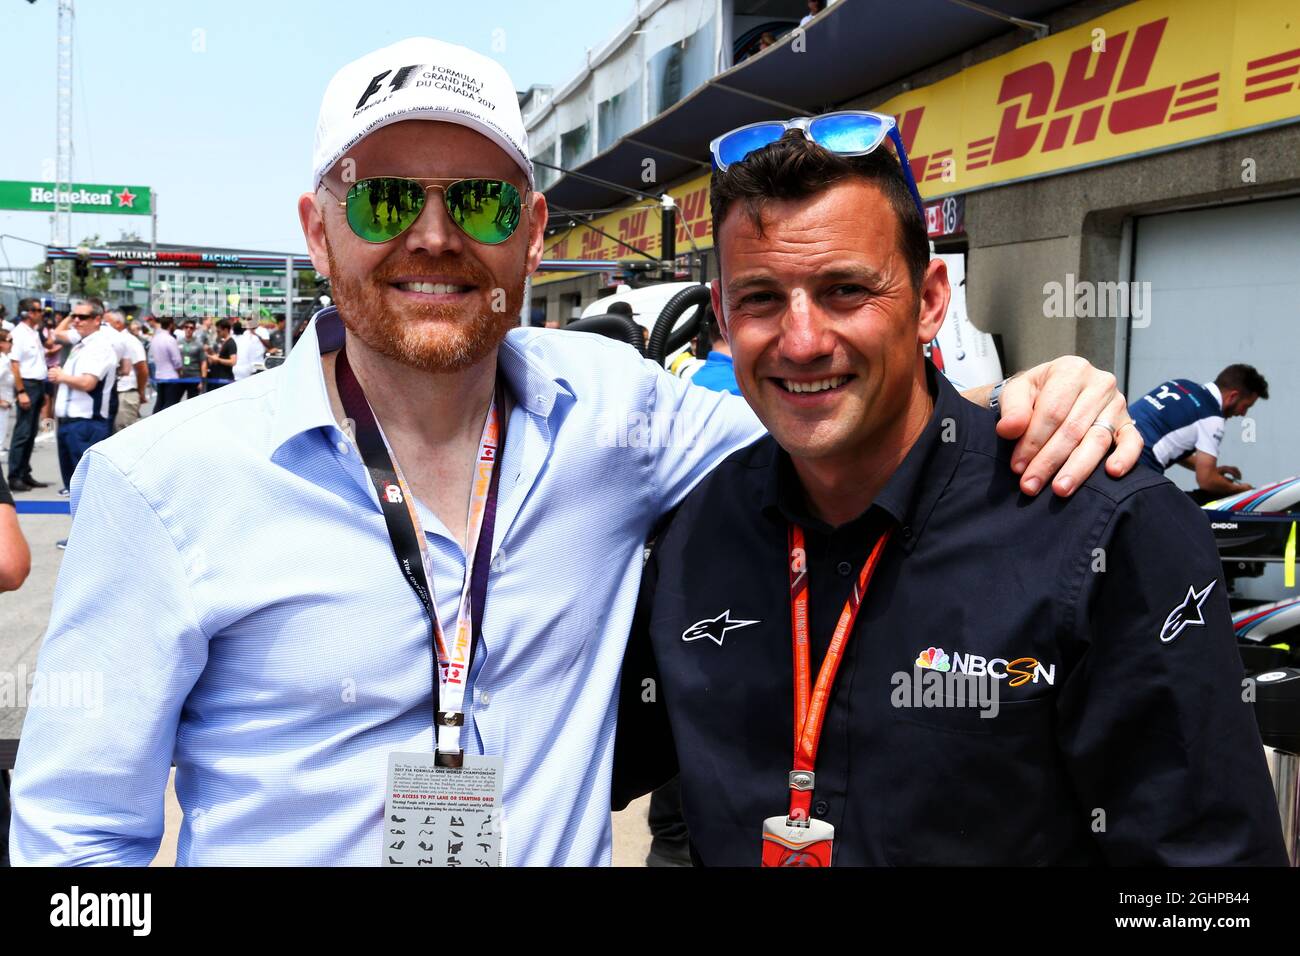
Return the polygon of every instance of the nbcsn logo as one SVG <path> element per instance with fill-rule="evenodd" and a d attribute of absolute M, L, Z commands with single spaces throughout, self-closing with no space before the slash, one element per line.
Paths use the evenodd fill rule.
<path fill-rule="evenodd" d="M 915 666 L 942 672 L 950 671 L 951 667 L 949 658 L 942 648 L 930 647 L 918 655 Z"/>
<path fill-rule="evenodd" d="M 1003 658 L 987 659 L 978 655 L 954 652 L 951 660 L 942 648 L 929 647 L 918 655 L 914 666 L 941 672 L 953 671 L 960 674 L 977 677 L 990 676 L 997 680 L 1008 680 L 1008 687 L 1018 687 L 1031 682 L 1038 685 L 1040 679 L 1048 685 L 1054 685 L 1056 664 L 1044 665 L 1035 657 L 1020 657 L 1009 661 Z"/>

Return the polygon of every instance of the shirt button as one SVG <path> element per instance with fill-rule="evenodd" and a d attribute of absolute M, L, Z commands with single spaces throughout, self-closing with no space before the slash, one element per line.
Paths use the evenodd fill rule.
<path fill-rule="evenodd" d="M 910 539 L 912 536 L 912 529 L 908 526 L 903 526 L 901 530 L 902 537 L 905 539 Z"/>
<path fill-rule="evenodd" d="M 838 573 L 842 576 L 849 576 L 852 572 L 852 567 L 850 563 L 846 561 L 842 561 L 837 566 Z"/>
<path fill-rule="evenodd" d="M 337 444 L 338 451 L 345 456 L 349 456 L 350 452 L 348 443 L 344 440 L 340 440 Z"/>
<path fill-rule="evenodd" d="M 478 693 L 478 701 L 481 706 L 486 708 L 491 704 L 491 695 L 489 691 L 483 690 Z"/>
<path fill-rule="evenodd" d="M 825 801 L 818 801 L 813 808 L 815 814 L 820 817 L 824 817 L 829 811 L 829 804 Z"/>

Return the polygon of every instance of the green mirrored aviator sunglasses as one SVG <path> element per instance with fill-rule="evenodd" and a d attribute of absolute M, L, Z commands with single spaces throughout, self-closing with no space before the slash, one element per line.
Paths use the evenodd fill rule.
<path fill-rule="evenodd" d="M 440 189 L 449 218 L 469 237 L 483 244 L 498 244 L 510 238 L 517 228 L 521 217 L 522 200 L 518 189 L 508 181 L 486 178 L 448 179 L 423 179 L 392 177 L 372 177 L 355 182 L 339 205 L 344 208 L 350 228 L 359 238 L 372 243 L 387 242 L 402 234 L 414 224 L 425 207 L 428 189 Z M 326 190 L 337 197 L 326 185 Z"/>

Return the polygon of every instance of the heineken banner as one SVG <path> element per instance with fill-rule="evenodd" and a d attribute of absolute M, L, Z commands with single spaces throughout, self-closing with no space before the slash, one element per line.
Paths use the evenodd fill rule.
<path fill-rule="evenodd" d="M 151 215 L 150 188 L 143 186 L 88 184 L 72 184 L 66 195 L 73 213 Z M 15 181 L 0 181 L 0 209 L 47 212 L 55 211 L 55 185 L 51 183 Z"/>

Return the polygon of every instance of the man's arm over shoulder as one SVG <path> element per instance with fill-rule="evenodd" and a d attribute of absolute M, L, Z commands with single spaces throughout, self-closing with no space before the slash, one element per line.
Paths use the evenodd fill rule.
<path fill-rule="evenodd" d="M 588 406 L 585 414 L 590 442 L 619 453 L 613 468 L 627 467 L 653 523 L 672 510 L 718 462 L 766 434 L 764 428 L 743 398 L 693 385 L 672 375 L 652 361 L 642 358 L 631 346 L 587 332 L 521 329 L 509 333 L 507 346 L 533 359 L 540 370 L 572 388 Z"/>
<path fill-rule="evenodd" d="M 653 437 L 658 437 L 649 460 L 651 485 L 658 496 L 660 516 L 676 507 L 704 476 L 730 454 L 756 441 L 767 432 L 743 397 L 698 386 L 677 378 L 646 361 L 654 376 L 651 395 L 652 407 L 647 410 Z"/>
<path fill-rule="evenodd" d="M 71 483 L 74 520 L 35 677 L 49 687 L 80 687 L 72 700 L 46 693 L 44 701 L 30 700 L 14 774 L 11 854 L 15 863 L 45 865 L 96 864 L 147 865 L 156 853 L 164 830 L 164 798 L 181 709 L 207 660 L 207 643 L 190 596 L 187 572 L 171 537 L 148 501 L 107 456 L 94 448 L 85 455 Z M 118 570 L 112 559 L 128 542 L 151 557 L 145 576 Z"/>
<path fill-rule="evenodd" d="M 1102 514 L 1073 613 L 1072 635 L 1079 655 L 1060 694 L 1058 737 L 1085 813 L 1108 862 L 1119 865 L 1285 865 L 1281 827 L 1259 734 L 1243 684 L 1244 670 L 1237 649 L 1219 559 L 1204 515 L 1172 483 L 1160 482 L 1134 490 Z"/>

